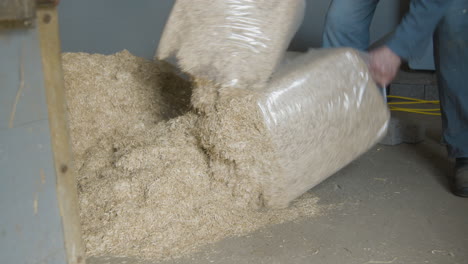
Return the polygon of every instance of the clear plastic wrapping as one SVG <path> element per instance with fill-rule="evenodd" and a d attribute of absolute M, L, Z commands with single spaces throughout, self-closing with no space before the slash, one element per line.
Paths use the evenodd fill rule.
<path fill-rule="evenodd" d="M 209 151 L 214 176 L 233 186 L 234 192 L 245 193 L 255 203 L 271 207 L 285 207 L 293 200 L 342 168 L 373 146 L 385 134 L 389 118 L 389 112 L 382 96 L 369 74 L 366 64 L 357 51 L 350 49 L 329 49 L 309 52 L 282 66 L 274 75 L 266 88 L 259 92 L 222 89 L 216 113 L 208 114 L 200 124 L 203 130 L 202 145 Z"/>
<path fill-rule="evenodd" d="M 303 19 L 305 4 L 305 0 L 177 0 L 174 6 L 164 31 L 156 54 L 157 59 L 164 60 L 176 57 L 179 65 L 183 71 L 193 76 L 197 84 L 194 91 L 193 105 L 197 108 L 201 108 L 214 102 L 217 98 L 216 90 L 222 87 L 250 88 L 263 87 L 280 62 L 285 51 Z"/>
<path fill-rule="evenodd" d="M 269 180 L 264 191 L 268 204 L 279 205 L 289 202 L 319 183 L 355 159 L 375 144 L 385 135 L 389 118 L 389 112 L 380 91 L 372 80 L 365 64 L 356 51 L 343 49 L 312 51 L 306 55 L 297 59 L 279 72 L 272 81 L 264 96 L 258 103 L 264 121 L 278 155 L 278 159 L 282 172 Z"/>

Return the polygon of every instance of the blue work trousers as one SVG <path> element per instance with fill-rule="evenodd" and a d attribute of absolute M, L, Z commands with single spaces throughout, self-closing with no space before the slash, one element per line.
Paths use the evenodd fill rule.
<path fill-rule="evenodd" d="M 448 149 L 449 156 L 454 158 L 463 157 L 468 157 L 468 0 L 453 0 L 434 32 L 434 51 L 442 115 L 443 137 Z M 323 34 L 323 47 L 350 47 L 365 51 L 369 45 L 369 29 L 377 5 L 380 0 L 333 0 L 329 8 Z"/>

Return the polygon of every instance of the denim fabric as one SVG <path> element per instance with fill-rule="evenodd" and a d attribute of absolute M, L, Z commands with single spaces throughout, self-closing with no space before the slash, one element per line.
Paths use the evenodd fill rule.
<path fill-rule="evenodd" d="M 325 26 L 323 34 L 323 47 L 350 47 L 361 50 L 365 50 L 368 48 L 370 35 L 369 30 L 374 13 L 379 0 L 335 0 L 331 2 L 326 18 Z"/>
<path fill-rule="evenodd" d="M 434 39 L 435 53 L 435 59 L 437 71 L 440 100 L 442 112 L 443 134 L 444 140 L 447 145 L 450 157 L 468 157 L 468 0 L 454 0 L 451 4 L 437 28 Z"/>
<path fill-rule="evenodd" d="M 434 35 L 435 58 L 438 78 L 438 82 L 442 113 L 443 134 L 450 157 L 468 157 L 468 0 L 412 0 L 410 10 L 396 30 L 394 36 L 387 44 L 392 50 L 404 59 L 409 59 L 429 36 Z M 350 47 L 365 51 L 369 45 L 369 27 L 379 0 L 333 0 L 329 8 L 323 34 L 323 47 Z"/>

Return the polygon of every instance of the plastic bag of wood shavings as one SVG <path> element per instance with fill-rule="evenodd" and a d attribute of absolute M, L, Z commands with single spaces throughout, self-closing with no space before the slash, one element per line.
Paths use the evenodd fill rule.
<path fill-rule="evenodd" d="M 199 111 L 209 109 L 216 100 L 218 87 L 248 87 L 252 89 L 256 87 L 262 87 L 267 81 L 276 68 L 303 18 L 305 6 L 305 0 L 177 0 L 167 23 L 158 48 L 156 56 L 159 60 L 170 59 L 175 56 L 181 69 L 195 78 L 196 87 L 193 93 L 192 103 Z"/>
<path fill-rule="evenodd" d="M 211 158 L 210 165 L 213 177 L 231 187 L 234 193 L 244 196 L 255 206 L 286 207 L 290 202 L 346 165 L 373 146 L 386 132 L 389 115 L 385 102 L 375 84 L 370 78 L 367 66 L 356 51 L 349 49 L 312 51 L 286 64 L 273 77 L 267 88 L 260 92 L 246 90 L 223 88 L 216 106 L 217 111 L 203 115 L 198 122 L 199 134 L 201 143 Z"/>

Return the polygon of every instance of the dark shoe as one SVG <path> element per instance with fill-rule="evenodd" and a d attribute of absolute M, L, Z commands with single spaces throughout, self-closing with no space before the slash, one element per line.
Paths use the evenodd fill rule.
<path fill-rule="evenodd" d="M 455 169 L 454 182 L 454 187 L 453 191 L 455 195 L 462 197 L 468 197 L 468 158 L 457 158 L 456 161 Z"/>

